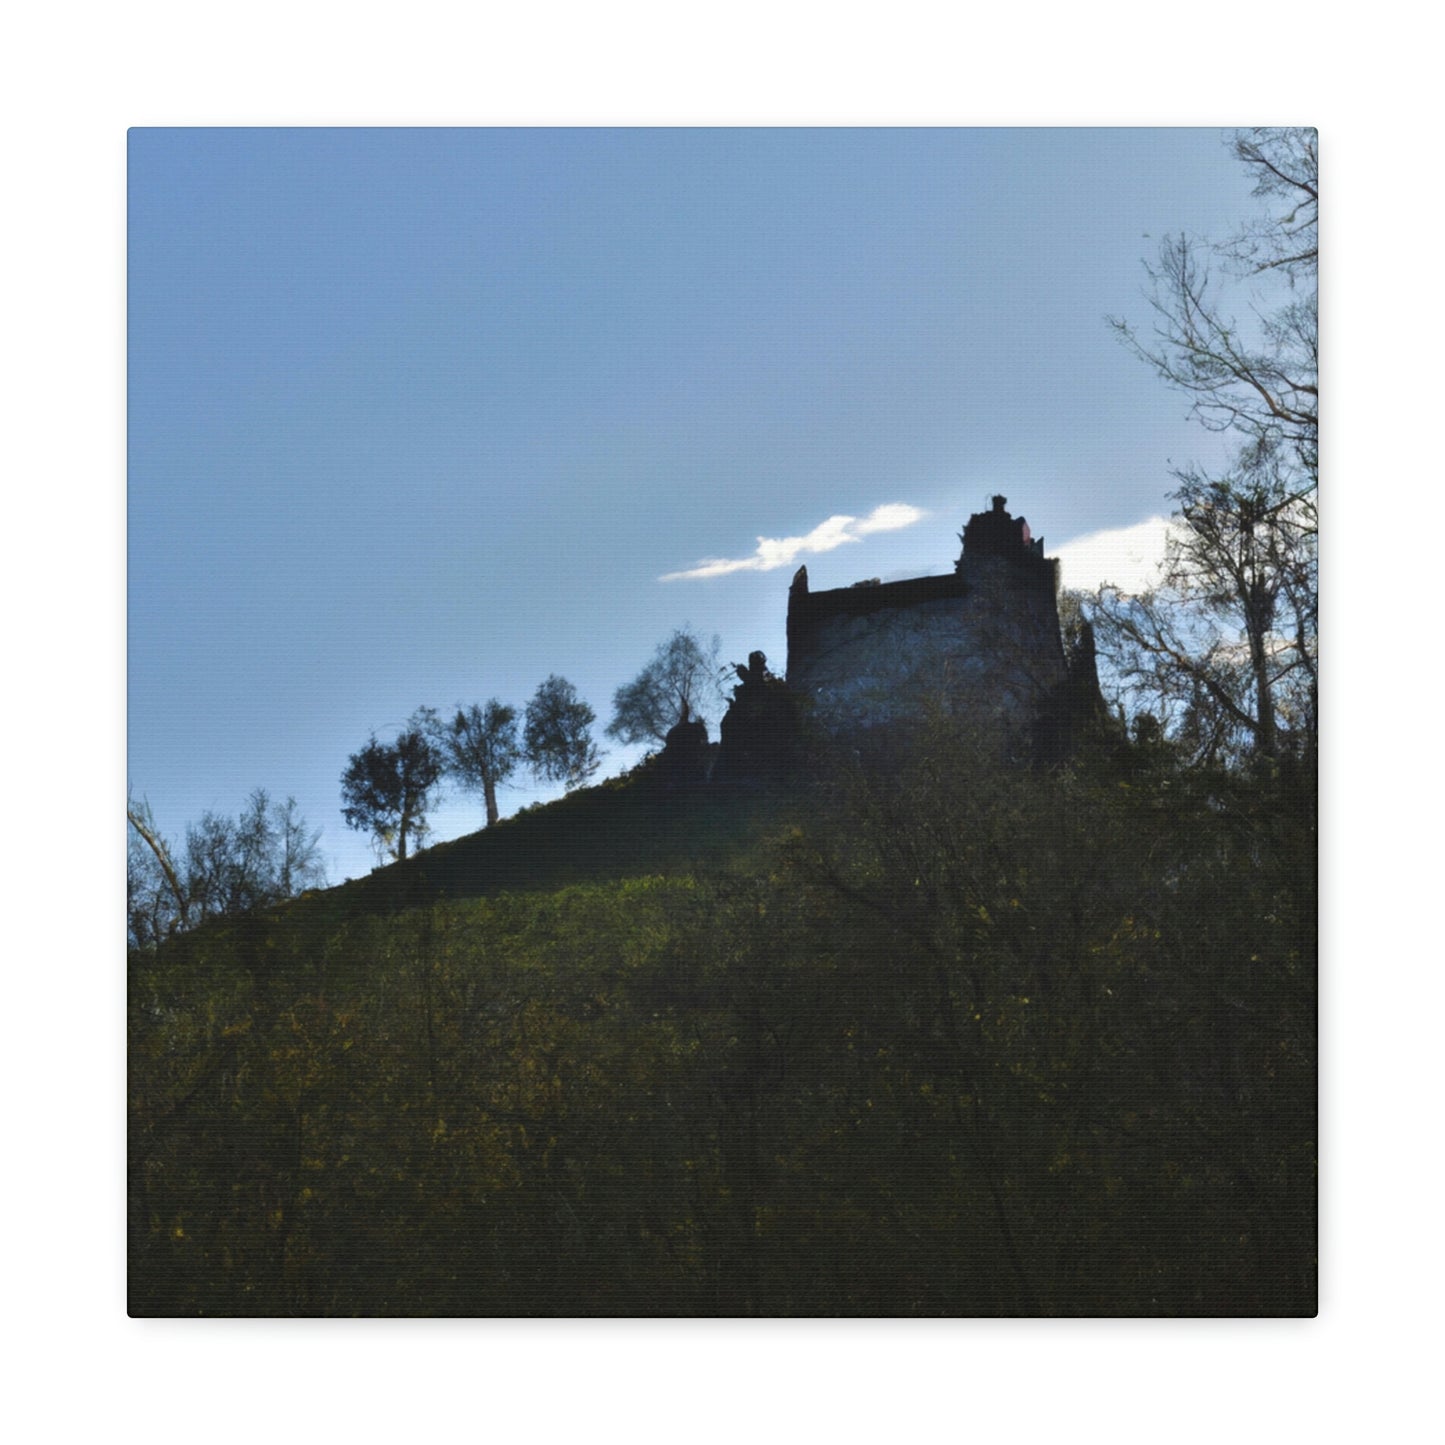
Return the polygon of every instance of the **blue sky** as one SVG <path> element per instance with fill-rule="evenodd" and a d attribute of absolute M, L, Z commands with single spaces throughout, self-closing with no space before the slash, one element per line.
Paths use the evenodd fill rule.
<path fill-rule="evenodd" d="M 338 881 L 373 866 L 369 844 L 340 819 L 339 777 L 372 731 L 390 737 L 416 707 L 501 698 L 520 706 L 552 672 L 569 678 L 607 724 L 612 696 L 676 625 L 721 635 L 725 660 L 760 649 L 782 670 L 786 585 L 801 560 L 816 587 L 949 570 L 963 520 L 999 491 L 1066 560 L 1066 582 L 1099 581 L 1089 536 L 1143 525 L 1168 511 L 1169 463 L 1217 458 L 1214 439 L 1186 419 L 1186 404 L 1118 345 L 1104 318 L 1147 319 L 1141 263 L 1168 230 L 1223 235 L 1252 209 L 1248 181 L 1214 129 L 1010 130 L 399 130 L 134 129 L 129 136 L 129 784 L 173 837 L 208 809 L 235 814 L 253 787 L 298 798 Z M 480 799 L 438 808 L 438 839 L 481 826 Z M 544 794 L 527 787 L 503 793 L 504 812 Z M 639 753 L 612 748 L 604 771 L 618 771 Z"/>

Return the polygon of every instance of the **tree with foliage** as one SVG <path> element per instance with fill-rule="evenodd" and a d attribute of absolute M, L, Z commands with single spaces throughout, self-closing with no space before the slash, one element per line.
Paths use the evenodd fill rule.
<path fill-rule="evenodd" d="M 449 721 L 436 723 L 435 740 L 444 760 L 445 771 L 464 789 L 483 793 L 488 826 L 499 820 L 497 789 L 513 774 L 523 752 L 518 736 L 516 709 L 493 698 L 482 706 L 458 707 Z"/>
<path fill-rule="evenodd" d="M 379 856 L 405 861 L 411 845 L 420 843 L 428 833 L 427 816 L 434 789 L 442 774 L 444 760 L 428 736 L 425 718 L 414 718 L 391 745 L 379 743 L 374 734 L 365 747 L 351 757 L 342 778 L 343 815 L 349 827 L 371 834 Z"/>
<path fill-rule="evenodd" d="M 657 648 L 652 658 L 634 680 L 619 688 L 614 695 L 614 718 L 605 731 L 625 744 L 665 743 L 669 729 L 689 715 L 706 723 L 718 714 L 722 700 L 719 663 L 720 639 L 716 635 L 707 643 L 689 627 L 679 628 Z"/>
<path fill-rule="evenodd" d="M 1313 751 L 1315 722 L 1317 587 L 1315 538 L 1318 471 L 1317 140 L 1312 129 L 1258 129 L 1235 133 L 1232 152 L 1257 177 L 1254 192 L 1270 209 L 1226 241 L 1209 244 L 1184 236 L 1165 238 L 1156 264 L 1147 267 L 1155 326 L 1147 336 L 1121 320 L 1112 323 L 1126 345 L 1169 384 L 1191 396 L 1193 414 L 1207 427 L 1236 439 L 1235 459 L 1221 476 L 1191 466 L 1175 470 L 1177 510 L 1161 586 L 1136 596 L 1101 588 L 1091 608 L 1101 651 L 1140 712 L 1150 711 L 1198 761 L 1218 761 L 1245 754 L 1269 758 Z M 1214 266 L 1246 293 L 1253 317 L 1242 324 L 1216 285 Z"/>
<path fill-rule="evenodd" d="M 130 801 L 126 810 L 131 833 L 128 854 L 128 916 L 130 937 L 135 946 L 147 946 L 211 918 L 234 916 L 284 900 L 326 881 L 318 844 L 321 832 L 310 830 L 292 798 L 276 806 L 263 788 L 253 792 L 244 811 L 235 819 L 207 811 L 198 824 L 187 827 L 184 851 L 178 855 L 157 828 L 147 803 Z"/>
<path fill-rule="evenodd" d="M 590 733 L 596 714 L 578 695 L 573 685 L 554 673 L 540 685 L 524 711 L 523 752 L 537 779 L 563 782 L 568 792 L 586 782 L 597 772 L 602 757 Z"/>

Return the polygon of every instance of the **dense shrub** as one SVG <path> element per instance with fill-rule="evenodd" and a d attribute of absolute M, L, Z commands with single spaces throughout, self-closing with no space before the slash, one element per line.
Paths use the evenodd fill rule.
<path fill-rule="evenodd" d="M 763 858 L 666 878 L 637 878 L 348 918 L 320 906 L 195 933 L 131 960 L 131 1311 L 140 1314 L 701 1314 L 705 1315 L 1312 1314 L 1315 1304 L 1313 789 L 1268 778 L 1192 777 L 1106 767 L 1046 775 L 997 768 L 939 727 L 895 771 L 837 782 L 825 800 L 813 796 Z"/>

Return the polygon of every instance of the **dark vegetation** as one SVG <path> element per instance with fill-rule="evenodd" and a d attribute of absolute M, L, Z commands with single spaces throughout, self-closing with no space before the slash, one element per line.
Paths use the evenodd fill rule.
<path fill-rule="evenodd" d="M 209 812 L 187 830 L 183 848 L 175 848 L 159 831 L 147 802 L 128 799 L 127 933 L 130 946 L 145 948 L 212 919 L 243 914 L 324 885 L 325 873 L 318 846 L 320 833 L 309 828 L 292 798 L 277 806 L 264 789 L 256 789 L 237 819 Z"/>
<path fill-rule="evenodd" d="M 1234 773 L 1182 769 L 1161 747 L 1109 748 L 1061 773 L 998 768 L 940 721 L 889 771 L 833 763 L 787 789 L 658 790 L 645 773 L 587 790 L 346 886 L 201 928 L 131 957 L 130 1309 L 140 1315 L 597 1315 L 1311 1314 L 1315 1309 L 1315 849 L 1313 780 L 1272 767 Z"/>
<path fill-rule="evenodd" d="M 349 759 L 341 780 L 344 819 L 350 827 L 370 835 L 379 860 L 405 862 L 410 851 L 430 835 L 428 816 L 443 786 L 483 795 L 488 826 L 500 821 L 498 792 L 524 762 L 537 780 L 562 783 L 569 792 L 593 778 L 603 757 L 592 736 L 594 712 L 565 678 L 554 674 L 541 683 L 525 709 L 519 738 L 517 709 L 493 697 L 484 705 L 458 706 L 445 718 L 433 707 L 418 707 L 393 743 L 379 743 L 375 736 Z"/>
<path fill-rule="evenodd" d="M 373 736 L 361 750 L 351 756 L 342 778 L 343 817 L 350 827 L 370 834 L 379 853 L 400 862 L 406 860 L 410 846 L 422 842 L 430 832 L 427 817 L 433 791 L 441 780 L 445 760 L 419 719 L 414 719 L 392 744 L 382 744 Z"/>
<path fill-rule="evenodd" d="M 724 705 L 721 680 L 725 670 L 720 662 L 721 638 L 715 635 L 707 642 L 690 627 L 678 628 L 658 648 L 638 676 L 614 693 L 614 717 L 605 732 L 625 744 L 666 744 L 670 730 L 682 719 L 693 716 L 705 724 L 716 724 Z"/>

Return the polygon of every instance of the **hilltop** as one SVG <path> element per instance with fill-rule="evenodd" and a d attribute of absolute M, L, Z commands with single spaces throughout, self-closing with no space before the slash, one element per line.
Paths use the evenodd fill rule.
<path fill-rule="evenodd" d="M 646 876 L 684 876 L 698 871 L 743 866 L 753 857 L 770 833 L 809 814 L 810 792 L 801 784 L 754 787 L 701 786 L 674 790 L 659 789 L 636 777 L 624 777 L 572 792 L 552 802 L 539 804 L 474 833 L 426 848 L 405 860 L 377 868 L 368 876 L 322 892 L 329 909 L 348 915 L 387 911 L 439 901 L 549 892 L 572 885 L 611 882 Z"/>

